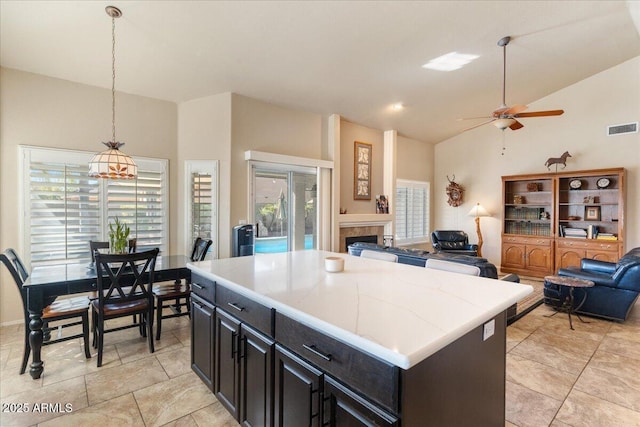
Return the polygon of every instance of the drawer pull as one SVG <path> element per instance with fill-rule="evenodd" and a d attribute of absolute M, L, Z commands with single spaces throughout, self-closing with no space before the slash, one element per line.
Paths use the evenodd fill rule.
<path fill-rule="evenodd" d="M 192 283 L 192 286 L 196 287 L 197 289 L 202 290 L 204 289 L 204 287 L 196 283 Z"/>
<path fill-rule="evenodd" d="M 231 302 L 227 303 L 227 304 L 236 310 L 240 312 L 244 311 L 246 309 L 243 307 L 241 307 L 236 304 L 238 303 Z"/>
<path fill-rule="evenodd" d="M 325 360 L 330 362 L 332 360 L 332 356 L 331 354 L 327 354 L 317 349 L 315 345 L 311 345 L 303 344 L 303 348 L 304 348 L 309 351 Z"/>

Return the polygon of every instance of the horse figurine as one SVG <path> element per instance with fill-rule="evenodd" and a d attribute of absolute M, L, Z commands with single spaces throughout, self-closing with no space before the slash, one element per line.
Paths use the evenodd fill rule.
<path fill-rule="evenodd" d="M 547 166 L 548 170 L 550 170 L 550 166 L 555 164 L 556 166 L 556 171 L 558 163 L 563 165 L 563 170 L 566 166 L 566 160 L 568 157 L 572 157 L 567 150 L 558 158 L 550 158 L 545 162 L 545 166 Z"/>

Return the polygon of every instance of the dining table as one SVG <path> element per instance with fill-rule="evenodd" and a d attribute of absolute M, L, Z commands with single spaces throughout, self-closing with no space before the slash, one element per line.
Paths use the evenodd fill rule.
<path fill-rule="evenodd" d="M 45 307 L 50 304 L 59 296 L 97 291 L 97 276 L 95 266 L 92 262 L 79 263 L 44 265 L 34 267 L 30 275 L 23 285 L 23 291 L 27 300 L 27 305 L 29 316 L 29 341 L 32 351 L 32 361 L 29 373 L 34 380 L 40 378 L 44 369 L 44 362 L 41 357 L 41 351 L 44 338 L 42 314 Z M 190 282 L 191 274 L 186 264 L 190 261 L 189 257 L 182 255 L 157 256 L 154 273 L 154 282 L 158 282 L 174 280 L 178 282 L 184 280 Z M 130 276 L 133 283 L 134 276 L 131 272 Z"/>

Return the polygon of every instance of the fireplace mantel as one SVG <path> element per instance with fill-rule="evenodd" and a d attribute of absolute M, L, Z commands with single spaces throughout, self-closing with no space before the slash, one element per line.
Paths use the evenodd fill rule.
<path fill-rule="evenodd" d="M 368 226 L 387 226 L 392 222 L 393 218 L 392 214 L 340 214 L 338 217 L 338 223 L 340 228 Z"/>

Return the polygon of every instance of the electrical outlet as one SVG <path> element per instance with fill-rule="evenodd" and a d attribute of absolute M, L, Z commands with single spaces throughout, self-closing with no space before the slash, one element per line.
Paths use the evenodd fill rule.
<path fill-rule="evenodd" d="M 495 319 L 492 319 L 492 320 L 488 322 L 483 325 L 483 341 L 485 341 L 489 338 L 494 335 L 495 331 Z"/>

